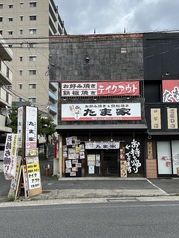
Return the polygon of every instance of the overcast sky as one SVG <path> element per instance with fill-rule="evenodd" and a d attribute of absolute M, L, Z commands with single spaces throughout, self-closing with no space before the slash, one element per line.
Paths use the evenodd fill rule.
<path fill-rule="evenodd" d="M 123 33 L 125 28 L 127 33 L 157 31 L 169 30 L 171 31 L 179 29 L 179 0 L 54 0 L 58 8 L 59 13 L 61 17 L 65 24 L 66 29 L 68 34 L 94 34 L 94 28 L 97 34 L 118 33 Z"/>

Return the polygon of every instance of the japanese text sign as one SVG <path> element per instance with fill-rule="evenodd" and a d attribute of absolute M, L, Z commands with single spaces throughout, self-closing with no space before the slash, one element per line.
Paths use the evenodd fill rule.
<path fill-rule="evenodd" d="M 64 121 L 70 121 L 81 120 L 85 121 L 100 120 L 141 120 L 141 104 L 139 103 L 101 103 L 99 104 L 61 104 L 62 108 L 61 112 L 62 112 L 61 116 L 61 120 Z"/>
<path fill-rule="evenodd" d="M 25 148 L 37 148 L 37 108 L 33 107 L 31 107 L 27 106 L 26 109 L 26 141 Z"/>
<path fill-rule="evenodd" d="M 26 157 L 27 166 L 27 170 L 29 186 L 29 190 L 36 189 L 36 188 L 40 188 L 41 186 L 41 181 L 40 172 L 39 161 L 38 157 Z"/>
<path fill-rule="evenodd" d="M 5 179 L 9 180 L 14 178 L 15 176 L 16 171 L 17 155 L 17 147 L 18 135 L 16 134 L 7 134 L 4 153 L 4 158 L 3 167 Z"/>
<path fill-rule="evenodd" d="M 139 81 L 130 81 L 122 82 L 124 81 L 119 82 L 118 81 L 114 82 L 81 82 L 65 83 L 61 83 L 61 96 L 64 97 L 85 97 L 104 96 L 139 96 Z"/>
<path fill-rule="evenodd" d="M 162 83 L 162 90 L 163 98 L 163 102 L 179 102 L 179 80 L 163 80 Z"/>

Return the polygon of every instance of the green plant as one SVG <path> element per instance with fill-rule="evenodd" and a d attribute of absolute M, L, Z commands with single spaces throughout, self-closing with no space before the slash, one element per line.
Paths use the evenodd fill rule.
<path fill-rule="evenodd" d="M 14 195 L 9 195 L 8 197 L 8 201 L 11 202 L 15 200 L 15 199 Z"/>

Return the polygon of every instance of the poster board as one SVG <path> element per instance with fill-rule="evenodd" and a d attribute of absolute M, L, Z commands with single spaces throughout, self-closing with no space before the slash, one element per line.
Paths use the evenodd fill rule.
<path fill-rule="evenodd" d="M 42 193 L 42 187 L 41 182 L 40 169 L 39 160 L 38 156 L 34 156 L 36 157 L 26 157 L 27 174 L 28 182 L 29 196 L 33 196 Z"/>

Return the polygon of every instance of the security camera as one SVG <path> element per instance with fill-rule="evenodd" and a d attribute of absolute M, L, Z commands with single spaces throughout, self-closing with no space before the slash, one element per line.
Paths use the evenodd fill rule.
<path fill-rule="evenodd" d="M 88 64 L 89 60 L 89 57 L 86 57 L 86 61 Z"/>

